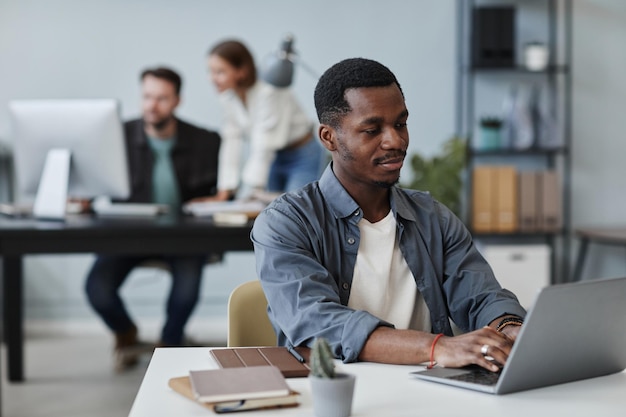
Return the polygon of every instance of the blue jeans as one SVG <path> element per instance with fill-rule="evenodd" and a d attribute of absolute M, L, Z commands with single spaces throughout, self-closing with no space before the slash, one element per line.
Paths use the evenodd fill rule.
<path fill-rule="evenodd" d="M 182 345 L 184 336 L 184 328 L 199 299 L 200 287 L 203 269 L 207 257 L 203 255 L 183 256 L 164 256 L 160 255 L 142 256 L 105 256 L 98 256 L 87 277 L 86 284 L 86 293 L 90 304 L 114 333 L 124 333 L 129 331 L 134 325 L 119 294 L 119 289 L 125 281 L 130 271 L 143 262 L 149 260 L 160 260 L 166 262 L 171 269 L 172 283 L 166 309 L 167 317 L 161 335 L 161 342 L 165 345 Z"/>
<path fill-rule="evenodd" d="M 268 182 L 268 191 L 275 192 L 285 192 L 297 189 L 311 182 L 318 180 L 323 170 L 324 165 L 322 147 L 318 140 L 313 138 L 303 145 L 294 149 L 278 151 L 270 170 Z"/>

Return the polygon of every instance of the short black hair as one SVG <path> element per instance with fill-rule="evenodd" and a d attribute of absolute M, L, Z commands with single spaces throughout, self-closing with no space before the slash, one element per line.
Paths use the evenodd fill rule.
<path fill-rule="evenodd" d="M 151 76 L 168 81 L 175 87 L 176 94 L 179 95 L 182 87 L 182 79 L 180 75 L 175 71 L 170 68 L 164 67 L 159 67 L 155 68 L 151 68 L 145 69 L 141 74 L 140 79 L 142 82 L 146 76 Z"/>
<path fill-rule="evenodd" d="M 373 87 L 385 87 L 395 83 L 403 94 L 401 87 L 396 77 L 387 67 L 376 61 L 363 58 L 350 58 L 339 62 L 330 67 L 320 78 L 314 91 L 314 100 L 319 122 L 334 127 L 339 127 L 340 117 L 352 111 L 345 97 L 346 90 L 354 88 Z"/>

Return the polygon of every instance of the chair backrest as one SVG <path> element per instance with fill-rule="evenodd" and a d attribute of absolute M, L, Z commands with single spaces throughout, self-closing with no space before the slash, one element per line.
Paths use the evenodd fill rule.
<path fill-rule="evenodd" d="M 259 280 L 254 280 L 243 283 L 236 287 L 232 292 L 229 298 L 228 305 L 228 324 L 227 345 L 230 347 L 241 346 L 276 346 L 277 338 L 267 314 L 267 301 Z"/>

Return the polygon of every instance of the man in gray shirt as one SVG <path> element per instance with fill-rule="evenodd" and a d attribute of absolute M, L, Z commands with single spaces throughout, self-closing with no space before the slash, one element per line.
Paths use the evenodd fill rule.
<path fill-rule="evenodd" d="M 500 287 L 489 266 L 476 249 L 469 232 L 458 218 L 426 192 L 402 189 L 397 186 L 409 140 L 407 124 L 408 112 L 400 85 L 391 71 L 376 61 L 358 58 L 339 62 L 324 73 L 315 89 L 315 103 L 320 123 L 318 132 L 323 146 L 331 152 L 332 160 L 320 180 L 278 198 L 256 219 L 251 236 L 254 244 L 258 273 L 269 303 L 269 314 L 281 345 L 310 346 L 316 337 L 327 338 L 336 357 L 346 362 L 357 360 L 400 364 L 435 363 L 449 367 L 476 364 L 495 372 L 505 362 L 526 313 L 511 292 Z M 465 333 L 453 337 L 450 319 Z"/>

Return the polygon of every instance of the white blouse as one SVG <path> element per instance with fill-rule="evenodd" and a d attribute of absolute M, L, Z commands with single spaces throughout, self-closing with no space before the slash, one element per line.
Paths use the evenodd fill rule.
<path fill-rule="evenodd" d="M 277 88 L 259 80 L 247 92 L 245 106 L 233 90 L 224 91 L 220 96 L 223 115 L 221 134 L 222 140 L 220 150 L 218 180 L 218 190 L 233 190 L 238 188 L 241 183 L 249 187 L 266 187 L 270 169 L 277 151 L 300 139 L 312 130 L 313 123 L 304 112 L 289 88 Z M 246 161 L 242 161 L 244 145 L 244 141 L 249 141 L 249 152 Z"/>

